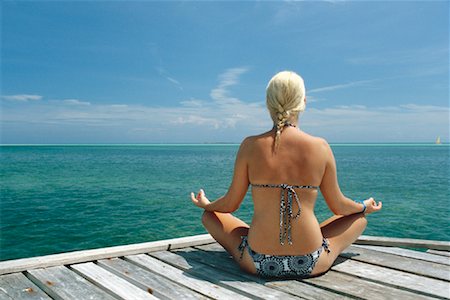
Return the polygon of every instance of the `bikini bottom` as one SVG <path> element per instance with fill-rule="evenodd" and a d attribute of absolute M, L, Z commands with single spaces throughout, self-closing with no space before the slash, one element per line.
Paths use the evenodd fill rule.
<path fill-rule="evenodd" d="M 248 243 L 247 236 L 241 236 L 241 242 L 238 248 L 241 253 L 241 260 L 246 247 L 256 267 L 257 275 L 262 277 L 289 278 L 308 278 L 317 262 L 320 255 L 324 248 L 328 253 L 330 252 L 328 240 L 324 238 L 321 247 L 311 253 L 303 255 L 269 255 L 257 253 L 251 249 Z"/>

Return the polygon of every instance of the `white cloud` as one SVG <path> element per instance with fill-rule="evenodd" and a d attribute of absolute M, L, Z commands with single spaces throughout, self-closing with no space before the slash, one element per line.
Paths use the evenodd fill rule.
<path fill-rule="evenodd" d="M 318 98 L 314 96 L 310 96 L 308 93 L 307 98 L 307 102 L 308 104 L 315 103 L 322 101 L 323 101 L 323 99 Z"/>
<path fill-rule="evenodd" d="M 71 105 L 76 105 L 89 106 L 92 104 L 89 102 L 85 101 L 81 101 L 77 99 L 65 99 L 61 101 L 63 102 L 63 103 Z"/>
<path fill-rule="evenodd" d="M 374 79 L 372 80 L 365 80 L 355 81 L 343 84 L 339 84 L 328 86 L 313 89 L 306 91 L 309 93 L 317 93 L 322 92 L 335 90 L 340 89 L 350 88 L 352 87 L 364 85 L 370 83 L 374 82 L 378 79 Z"/>
<path fill-rule="evenodd" d="M 126 108 L 129 106 L 125 104 L 114 104 L 109 106 L 112 106 L 110 107 L 117 108 Z"/>
<path fill-rule="evenodd" d="M 240 67 L 238 68 L 234 68 L 228 69 L 223 73 L 219 75 L 219 85 L 211 91 L 210 95 L 213 100 L 220 104 L 237 104 L 241 101 L 239 99 L 229 96 L 229 92 L 228 88 L 235 85 L 239 84 L 238 77 L 249 70 L 245 67 Z"/>
<path fill-rule="evenodd" d="M 21 94 L 17 94 L 19 95 L 8 95 L 2 96 L 3 99 L 11 101 L 15 101 L 24 102 L 41 100 L 43 97 L 39 95 Z"/>
<path fill-rule="evenodd" d="M 180 85 L 180 82 L 177 80 L 171 77 L 167 76 L 166 79 L 173 83 L 177 85 Z"/>
<path fill-rule="evenodd" d="M 332 107 L 324 109 L 317 109 L 311 108 L 305 113 L 302 119 L 302 123 L 311 133 L 320 135 L 334 141 L 350 142 L 354 141 L 375 142 L 379 141 L 396 142 L 421 141 L 432 141 L 439 135 L 443 136 L 448 142 L 449 134 L 449 119 L 450 109 L 447 107 L 410 104 L 408 105 L 392 106 L 384 107 L 346 106 Z"/>
<path fill-rule="evenodd" d="M 157 67 L 156 68 L 156 69 L 158 72 L 160 76 L 161 76 L 176 86 L 178 89 L 183 90 L 183 88 L 180 82 L 176 79 L 169 75 L 169 73 L 166 69 L 161 66 Z"/>
<path fill-rule="evenodd" d="M 213 118 L 209 118 L 197 115 L 188 115 L 190 116 L 183 117 L 179 117 L 175 120 L 170 122 L 171 124 L 182 125 L 189 124 L 198 125 L 203 126 L 201 125 L 206 125 L 211 126 L 215 129 L 216 129 L 220 128 L 221 124 L 220 120 L 217 120 Z"/>
<path fill-rule="evenodd" d="M 201 107 L 205 105 L 205 102 L 201 100 L 193 99 L 190 100 L 182 101 L 181 100 L 180 104 L 187 107 Z"/>
<path fill-rule="evenodd" d="M 69 103 L 78 104 L 79 100 L 73 101 L 40 101 L 38 105 L 16 107 L 12 106 L 4 107 L 1 118 L 5 141 L 21 142 L 13 139 L 22 136 L 36 136 L 41 128 L 41 135 L 51 139 L 51 133 L 55 134 L 53 142 L 60 142 L 63 137 L 69 142 L 85 142 L 86 135 L 90 133 L 92 142 L 206 142 L 228 141 L 239 142 L 246 135 L 258 134 L 271 128 L 272 122 L 263 102 L 247 102 L 231 95 L 229 88 L 238 84 L 240 75 L 246 72 L 248 68 L 235 68 L 228 70 L 219 76 L 219 84 L 211 90 L 212 101 L 193 99 L 182 101 L 178 107 L 167 107 L 130 104 L 114 104 L 66 105 Z M 444 142 L 448 142 L 450 109 L 447 107 L 413 104 L 379 107 L 369 107 L 361 105 L 337 106 L 320 109 L 314 107 L 314 101 L 310 101 L 300 120 L 301 129 L 309 133 L 327 138 L 331 142 L 388 142 L 433 141 L 439 134 Z M 79 133 L 78 141 L 73 132 Z M 33 135 L 29 130 L 33 127 Z"/>

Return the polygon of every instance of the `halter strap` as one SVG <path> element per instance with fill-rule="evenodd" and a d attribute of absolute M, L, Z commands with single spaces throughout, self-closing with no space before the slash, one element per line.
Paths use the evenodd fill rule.
<path fill-rule="evenodd" d="M 281 188 L 280 207 L 280 244 L 284 245 L 287 237 L 288 244 L 292 245 L 291 228 L 291 218 L 297 219 L 301 213 L 301 205 L 297 194 L 295 189 L 318 189 L 318 186 L 306 185 L 301 186 L 299 185 L 277 184 L 252 184 L 251 183 L 252 187 L 265 188 Z M 292 201 L 294 198 L 298 206 L 298 211 L 294 216 L 292 209 Z M 284 197 L 287 192 L 287 199 Z"/>

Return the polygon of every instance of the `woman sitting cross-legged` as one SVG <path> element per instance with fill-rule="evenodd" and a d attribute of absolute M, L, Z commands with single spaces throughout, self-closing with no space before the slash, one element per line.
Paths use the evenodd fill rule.
<path fill-rule="evenodd" d="M 232 182 L 227 193 L 216 201 L 210 202 L 202 189 L 197 195 L 191 194 L 191 198 L 194 204 L 205 210 L 202 218 L 203 224 L 207 230 L 233 257 L 244 271 L 262 276 L 282 278 L 291 277 L 303 278 L 320 275 L 328 271 L 339 254 L 359 237 L 367 226 L 365 215 L 381 210 L 382 205 L 371 198 L 357 202 L 345 197 L 339 188 L 335 161 L 331 148 L 324 139 L 312 136 L 300 130 L 298 122 L 299 113 L 304 111 L 306 103 L 304 80 L 294 72 L 283 71 L 275 75 L 268 83 L 266 103 L 274 124 L 270 131 L 246 138 L 241 144 L 236 158 Z M 254 214 L 250 225 L 235 217 L 231 213 L 237 210 L 251 185 L 254 205 Z M 314 210 L 319 188 L 328 206 L 335 216 L 320 224 L 314 214 Z"/>

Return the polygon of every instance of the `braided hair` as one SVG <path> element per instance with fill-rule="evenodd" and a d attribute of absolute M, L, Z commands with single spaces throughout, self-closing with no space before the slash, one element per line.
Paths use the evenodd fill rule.
<path fill-rule="evenodd" d="M 299 75 L 294 72 L 288 71 L 284 71 L 278 73 L 270 80 L 266 90 L 266 104 L 272 118 L 276 132 L 273 150 L 275 153 L 279 146 L 282 132 L 290 117 L 297 116 L 299 112 L 304 111 L 305 107 L 305 89 L 303 80 Z"/>

